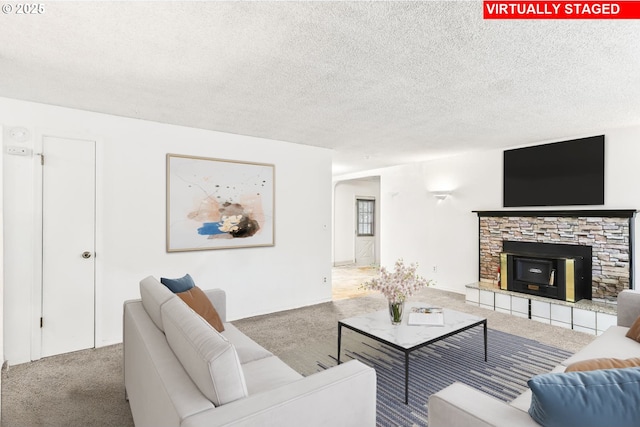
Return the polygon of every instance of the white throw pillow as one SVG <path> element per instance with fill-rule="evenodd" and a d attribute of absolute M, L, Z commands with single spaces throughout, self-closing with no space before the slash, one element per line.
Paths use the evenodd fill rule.
<path fill-rule="evenodd" d="M 213 403 L 218 406 L 246 397 L 248 393 L 242 368 L 235 348 L 205 320 L 184 303 L 179 297 L 168 301 L 161 306 L 162 320 L 167 340 L 171 348 L 192 380 L 204 395 Z"/>

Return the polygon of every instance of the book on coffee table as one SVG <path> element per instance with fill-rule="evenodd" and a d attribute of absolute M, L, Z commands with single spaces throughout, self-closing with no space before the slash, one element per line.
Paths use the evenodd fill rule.
<path fill-rule="evenodd" d="M 425 325 L 428 326 L 444 326 L 444 315 L 442 307 L 413 307 L 409 314 L 408 321 L 408 325 L 415 326 Z"/>

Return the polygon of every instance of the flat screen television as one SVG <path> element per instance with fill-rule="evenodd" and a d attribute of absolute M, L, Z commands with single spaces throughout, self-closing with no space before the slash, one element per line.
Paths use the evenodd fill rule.
<path fill-rule="evenodd" d="M 503 169 L 503 207 L 597 205 L 604 205 L 604 156 L 605 152 L 604 135 L 508 150 L 504 150 Z"/>

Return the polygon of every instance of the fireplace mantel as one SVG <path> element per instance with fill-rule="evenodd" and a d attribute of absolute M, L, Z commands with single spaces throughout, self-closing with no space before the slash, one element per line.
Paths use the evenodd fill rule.
<path fill-rule="evenodd" d="M 621 218 L 630 218 L 634 216 L 637 211 L 634 209 L 620 209 L 616 210 L 516 210 L 474 211 L 472 212 L 477 213 L 478 217 L 598 217 Z"/>

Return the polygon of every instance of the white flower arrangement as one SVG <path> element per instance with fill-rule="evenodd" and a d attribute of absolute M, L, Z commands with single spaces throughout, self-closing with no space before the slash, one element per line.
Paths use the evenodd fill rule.
<path fill-rule="evenodd" d="M 418 266 L 415 262 L 406 267 L 402 259 L 398 259 L 395 263 L 394 271 L 390 272 L 384 267 L 380 267 L 379 277 L 366 282 L 361 285 L 363 289 L 380 291 L 388 300 L 392 304 L 404 302 L 406 298 L 411 296 L 416 291 L 424 287 L 430 286 L 432 281 L 419 276 L 416 272 Z"/>

